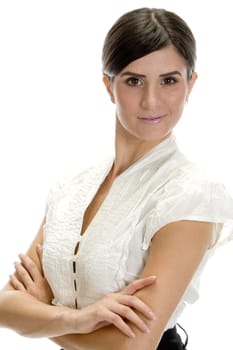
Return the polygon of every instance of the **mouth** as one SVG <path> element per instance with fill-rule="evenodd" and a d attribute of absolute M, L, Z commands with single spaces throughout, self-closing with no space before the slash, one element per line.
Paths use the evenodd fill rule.
<path fill-rule="evenodd" d="M 157 124 L 167 115 L 163 115 L 159 116 L 153 116 L 139 117 L 137 118 L 146 124 Z"/>

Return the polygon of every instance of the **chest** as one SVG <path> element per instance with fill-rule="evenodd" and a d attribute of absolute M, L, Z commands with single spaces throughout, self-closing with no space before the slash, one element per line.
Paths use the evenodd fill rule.
<path fill-rule="evenodd" d="M 83 235 L 101 207 L 110 190 L 113 181 L 106 179 L 100 186 L 96 193 L 84 212 L 83 217 L 81 232 L 80 234 Z"/>
<path fill-rule="evenodd" d="M 138 186 L 129 194 L 127 186 L 101 186 L 87 206 L 87 196 L 83 197 L 81 191 L 70 197 L 70 194 L 64 195 L 56 205 L 50 207 L 47 218 L 47 223 L 44 230 L 44 271 L 56 297 L 56 303 L 60 303 L 73 306 L 76 299 L 79 306 L 87 305 L 107 293 L 119 290 L 134 279 L 138 277 L 143 268 L 147 253 L 142 248 L 142 244 L 146 230 L 145 200 L 146 196 L 137 190 Z"/>

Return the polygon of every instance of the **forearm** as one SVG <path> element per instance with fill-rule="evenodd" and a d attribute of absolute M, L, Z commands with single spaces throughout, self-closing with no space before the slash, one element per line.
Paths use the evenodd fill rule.
<path fill-rule="evenodd" d="M 68 329 L 66 329 L 63 317 L 65 308 L 61 308 L 42 303 L 27 293 L 11 290 L 0 292 L 0 327 L 9 328 L 24 336 L 31 337 L 52 337 L 68 333 Z"/>
<path fill-rule="evenodd" d="M 66 350 L 117 350 L 121 349 L 124 350 L 140 350 L 136 348 L 133 341 L 132 343 L 132 339 L 123 334 L 119 331 L 113 326 L 108 326 L 89 334 L 72 334 L 59 337 L 52 338 L 51 340 Z"/>
<path fill-rule="evenodd" d="M 118 330 L 115 326 L 111 325 L 100 329 L 89 334 L 72 334 L 59 337 L 52 338 L 51 340 L 66 350 L 120 350 L 141 350 L 142 348 L 145 350 L 154 350 L 160 339 L 160 336 L 162 331 L 160 325 L 155 321 L 149 321 L 148 325 L 152 333 L 144 333 L 142 332 L 132 325 L 131 325 L 133 330 L 135 334 L 135 338 L 128 337 Z"/>

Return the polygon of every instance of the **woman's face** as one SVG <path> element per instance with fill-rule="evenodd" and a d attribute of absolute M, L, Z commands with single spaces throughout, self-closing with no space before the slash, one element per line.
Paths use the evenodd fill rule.
<path fill-rule="evenodd" d="M 113 102 L 116 106 L 117 124 L 117 132 L 126 137 L 135 138 L 141 141 L 148 141 L 158 143 L 169 135 L 181 116 L 183 109 L 196 78 L 196 72 L 189 81 L 187 77 L 187 66 L 185 61 L 176 50 L 173 46 L 169 46 L 149 54 L 132 62 L 111 80 L 104 76 L 104 82 Z"/>

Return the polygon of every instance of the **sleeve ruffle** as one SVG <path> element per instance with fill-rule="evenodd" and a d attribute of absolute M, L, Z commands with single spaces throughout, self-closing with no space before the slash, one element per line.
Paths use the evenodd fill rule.
<path fill-rule="evenodd" d="M 200 179 L 194 182 L 173 180 L 165 186 L 163 193 L 159 201 L 154 200 L 154 204 L 147 217 L 145 234 L 143 242 L 143 249 L 148 249 L 148 248 L 155 233 L 164 226 L 170 223 L 182 220 L 202 221 L 215 223 L 215 229 L 214 246 L 218 246 L 233 239 L 233 199 L 227 191 L 223 184 L 211 182 L 207 180 L 200 180 Z"/>

